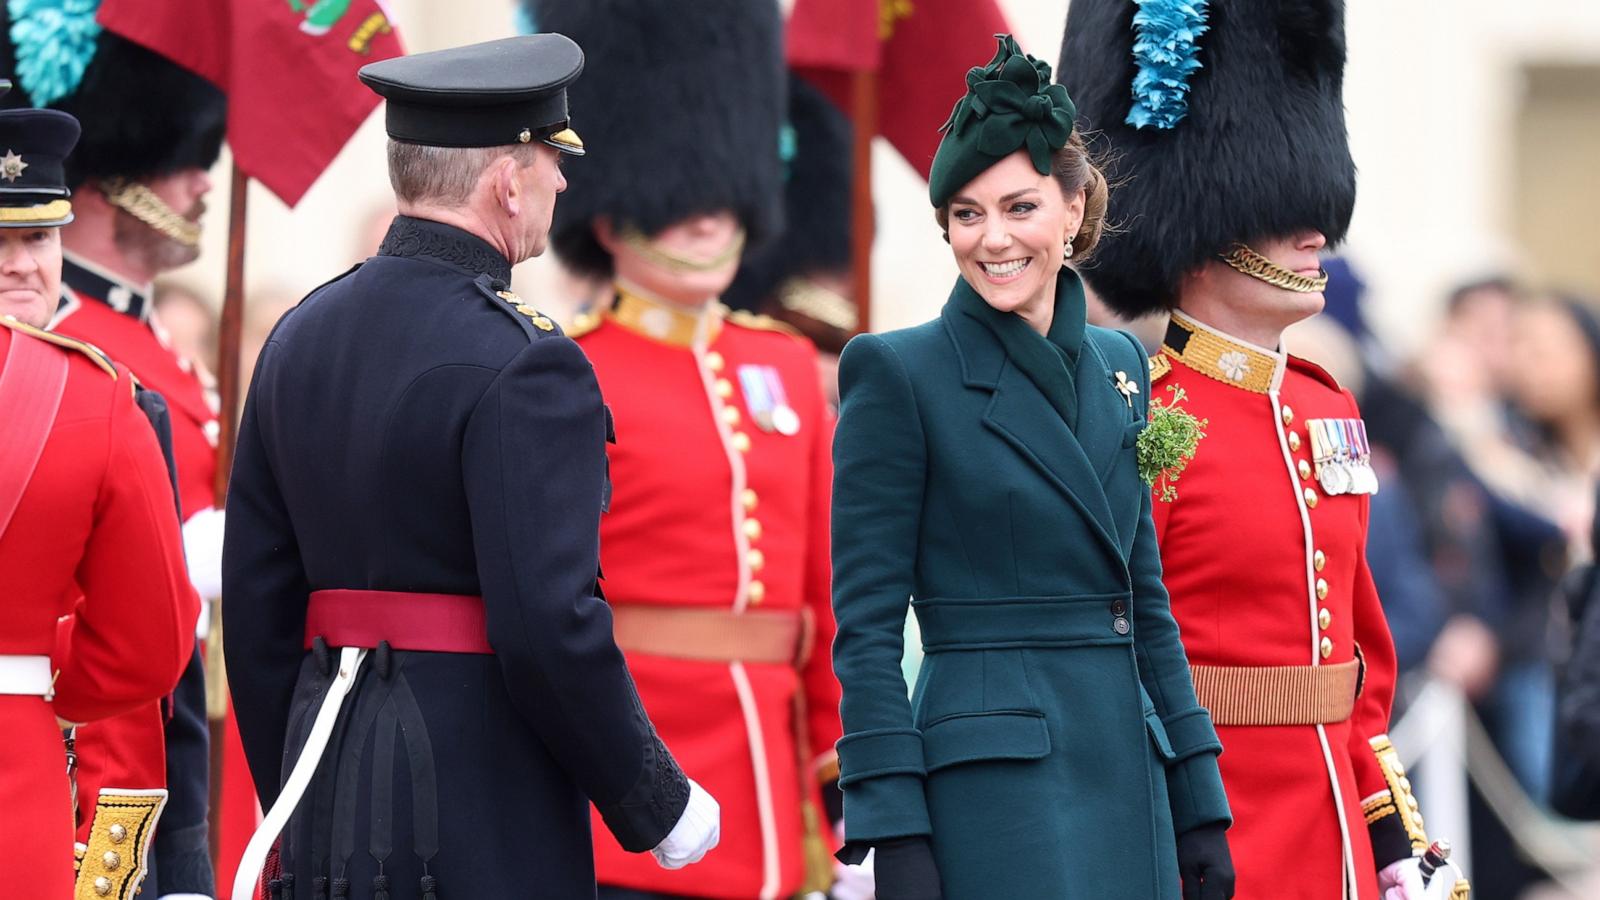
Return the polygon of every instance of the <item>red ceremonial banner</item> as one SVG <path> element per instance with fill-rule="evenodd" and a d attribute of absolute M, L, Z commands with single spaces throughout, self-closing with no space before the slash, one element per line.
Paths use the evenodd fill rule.
<path fill-rule="evenodd" d="M 228 140 L 238 167 L 261 182 L 291 207 L 299 201 L 381 99 L 358 82 L 356 72 L 363 64 L 403 54 L 400 37 L 379 0 L 208 0 L 198 3 L 181 3 L 170 0 L 103 0 L 97 18 L 104 27 L 206 77 L 225 91 L 229 102 Z"/>

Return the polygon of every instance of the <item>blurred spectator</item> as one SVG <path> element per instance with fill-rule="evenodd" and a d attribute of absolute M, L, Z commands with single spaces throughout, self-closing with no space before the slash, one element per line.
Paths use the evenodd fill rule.
<path fill-rule="evenodd" d="M 1556 811 L 1574 818 L 1600 820 L 1600 595 L 1600 568 L 1592 561 L 1569 580 L 1566 593 L 1568 612 L 1575 637 L 1558 679 L 1557 725 L 1551 803 Z M 1600 523 L 1591 523 L 1591 560 L 1594 556 L 1595 543 L 1600 537 Z"/>
<path fill-rule="evenodd" d="M 257 291 L 246 302 L 241 336 L 240 369 L 243 388 L 247 389 L 254 373 L 257 360 L 266 341 L 280 318 L 298 303 L 299 297 L 281 288 L 270 288 Z"/>
<path fill-rule="evenodd" d="M 156 285 L 154 297 L 155 315 L 166 340 L 179 356 L 197 363 L 207 372 L 214 372 L 216 367 L 218 322 L 215 308 L 197 292 L 183 284 L 163 281 Z"/>

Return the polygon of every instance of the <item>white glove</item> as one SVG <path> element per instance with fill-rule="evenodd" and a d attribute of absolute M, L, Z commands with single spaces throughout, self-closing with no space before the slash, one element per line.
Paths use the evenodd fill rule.
<path fill-rule="evenodd" d="M 699 861 L 709 851 L 717 846 L 720 838 L 720 807 L 716 800 L 692 779 L 689 779 L 690 794 L 686 808 L 678 821 L 663 841 L 650 851 L 660 866 L 666 869 L 678 869 Z"/>
<path fill-rule="evenodd" d="M 201 598 L 209 599 L 221 596 L 221 578 L 225 512 L 214 507 L 209 507 L 194 514 L 182 525 L 182 536 L 190 581 Z"/>
<path fill-rule="evenodd" d="M 207 895 L 192 893 L 181 893 L 177 894 L 164 894 L 158 900 L 213 900 L 215 899 Z"/>
<path fill-rule="evenodd" d="M 875 900 L 874 850 L 869 849 L 865 859 L 858 865 L 848 865 L 835 861 L 834 866 L 834 876 L 835 880 L 830 893 L 832 900 Z"/>
<path fill-rule="evenodd" d="M 1379 872 L 1379 886 L 1382 900 L 1449 900 L 1457 880 L 1465 877 L 1454 863 L 1448 861 L 1435 872 L 1425 887 L 1420 870 L 1421 857 L 1413 857 L 1392 863 Z"/>

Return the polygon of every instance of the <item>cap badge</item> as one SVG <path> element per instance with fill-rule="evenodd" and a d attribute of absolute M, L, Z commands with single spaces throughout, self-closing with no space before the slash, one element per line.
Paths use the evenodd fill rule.
<path fill-rule="evenodd" d="M 4 157 L 0 159 L 0 177 L 9 182 L 15 182 L 23 173 L 29 164 L 25 162 L 21 156 L 8 149 Z"/>

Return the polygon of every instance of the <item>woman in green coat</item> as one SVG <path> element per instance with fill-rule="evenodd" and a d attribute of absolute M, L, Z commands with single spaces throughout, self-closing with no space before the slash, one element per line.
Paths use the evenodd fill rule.
<path fill-rule="evenodd" d="M 1146 357 L 1131 335 L 1086 326 L 1083 283 L 1065 261 L 1088 254 L 1102 226 L 1108 188 L 1073 131 L 1074 108 L 1063 87 L 1050 84 L 1049 68 L 1003 37 L 994 61 L 970 72 L 931 169 L 931 196 L 962 273 L 938 319 L 918 327 L 853 339 L 841 359 L 833 509 L 833 599 L 839 631 L 833 649 L 846 735 L 839 743 L 847 843 L 839 858 L 857 863 L 874 847 L 878 900 L 1160 900 L 1231 897 L 1232 871 L 1224 833 L 1231 820 L 1215 757 L 1221 749 L 1206 710 L 1198 705 L 1162 580 L 1147 488 L 1134 455 L 1150 399 Z M 918 617 L 926 657 L 910 703 L 900 674 L 907 601 Z"/>

